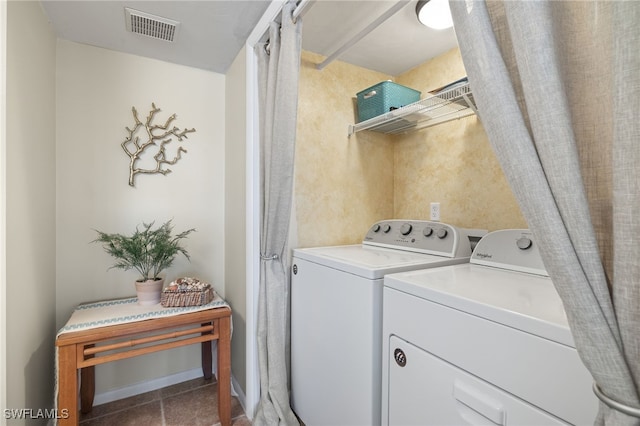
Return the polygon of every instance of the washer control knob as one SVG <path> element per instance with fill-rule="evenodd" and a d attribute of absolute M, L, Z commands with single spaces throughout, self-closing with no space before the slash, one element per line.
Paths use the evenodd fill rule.
<path fill-rule="evenodd" d="M 379 224 L 375 224 L 372 228 L 373 232 L 375 233 L 379 232 L 381 228 Z"/>
<path fill-rule="evenodd" d="M 447 229 L 443 228 L 442 228 L 437 231 L 437 237 L 441 239 L 445 239 L 448 234 L 448 233 Z"/>
<path fill-rule="evenodd" d="M 406 223 L 401 226 L 400 231 L 402 235 L 408 235 L 412 230 L 412 225 L 408 223 Z"/>
<path fill-rule="evenodd" d="M 529 249 L 532 245 L 532 240 L 527 237 L 520 237 L 516 242 L 518 248 L 522 250 L 524 250 Z"/>
<path fill-rule="evenodd" d="M 432 235 L 433 233 L 433 228 L 429 227 L 425 227 L 423 230 L 423 235 L 426 237 L 428 237 Z"/>
<path fill-rule="evenodd" d="M 385 233 L 389 233 L 391 229 L 391 226 L 389 224 L 385 224 L 383 227 L 383 232 Z"/>

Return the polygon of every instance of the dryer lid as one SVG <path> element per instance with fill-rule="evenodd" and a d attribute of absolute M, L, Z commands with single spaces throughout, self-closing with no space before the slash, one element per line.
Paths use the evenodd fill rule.
<path fill-rule="evenodd" d="M 570 346 L 575 347 L 562 302 L 550 278 L 538 275 L 468 264 L 464 264 L 429 270 L 413 271 L 385 276 L 384 286 L 464 312 Z"/>

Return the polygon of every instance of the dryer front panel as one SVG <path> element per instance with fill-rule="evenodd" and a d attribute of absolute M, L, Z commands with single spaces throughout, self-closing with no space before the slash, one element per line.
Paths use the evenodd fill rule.
<path fill-rule="evenodd" d="M 505 325 L 388 287 L 383 288 L 383 355 L 392 358 L 394 349 L 389 346 L 390 336 L 395 336 L 481 379 L 562 420 L 572 424 L 590 424 L 597 414 L 597 400 L 591 390 L 592 378 L 582 363 L 575 349 Z M 384 420 L 386 410 L 384 401 L 391 401 L 393 390 L 388 384 L 393 363 L 385 359 L 383 363 L 383 400 L 382 415 Z M 422 410 L 434 408 L 428 400 L 422 400 Z"/>
<path fill-rule="evenodd" d="M 552 425 L 567 425 L 565 423 L 543 411 L 517 398 L 447 362 L 395 336 L 391 336 L 389 343 L 389 401 L 388 424 L 396 426 L 407 425 L 441 426 L 480 425 L 519 425 L 523 426 Z"/>

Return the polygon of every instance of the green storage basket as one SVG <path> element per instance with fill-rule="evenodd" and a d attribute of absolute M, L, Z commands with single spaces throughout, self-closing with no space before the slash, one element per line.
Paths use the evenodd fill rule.
<path fill-rule="evenodd" d="M 384 81 L 357 93 L 358 120 L 361 122 L 388 112 L 394 109 L 400 108 L 420 100 L 421 92 L 399 84 L 389 81 Z"/>

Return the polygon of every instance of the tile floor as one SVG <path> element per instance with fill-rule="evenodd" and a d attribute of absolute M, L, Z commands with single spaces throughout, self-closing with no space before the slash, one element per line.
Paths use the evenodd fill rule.
<path fill-rule="evenodd" d="M 217 405 L 217 385 L 215 379 L 207 380 L 203 378 L 198 378 L 150 392 L 93 407 L 92 413 L 81 415 L 80 426 L 124 426 L 128 425 L 143 426 L 210 426 L 219 424 L 219 419 Z M 232 425 L 237 426 L 249 426 L 252 424 L 245 415 L 236 397 L 232 397 Z"/>

